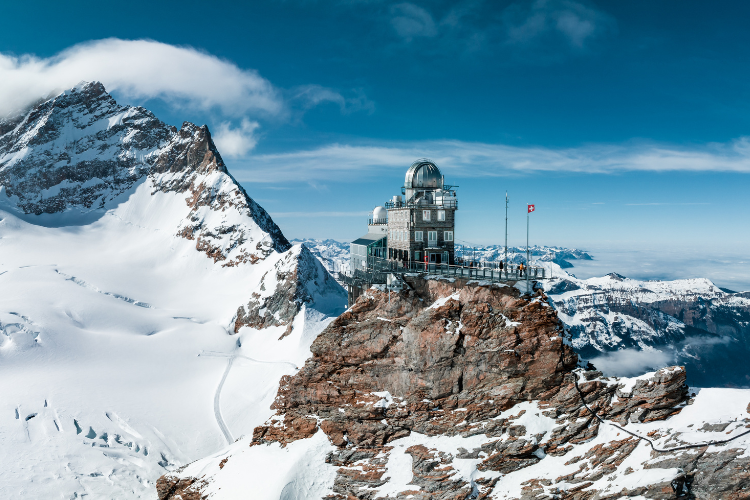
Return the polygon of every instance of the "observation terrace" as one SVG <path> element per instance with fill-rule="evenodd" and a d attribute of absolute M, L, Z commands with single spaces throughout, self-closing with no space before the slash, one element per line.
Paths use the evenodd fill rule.
<path fill-rule="evenodd" d="M 465 266 L 417 262 L 406 262 L 394 261 L 371 256 L 367 256 L 367 269 L 350 271 L 348 273 L 338 272 L 338 279 L 345 284 L 360 287 L 368 287 L 374 284 L 386 284 L 388 274 L 400 275 L 412 274 L 473 279 L 501 283 L 522 281 L 527 279 L 535 281 L 549 279 L 545 269 L 541 267 L 524 268 L 522 272 L 518 265 L 510 265 L 501 270 L 496 262 L 478 262 L 471 266 Z"/>

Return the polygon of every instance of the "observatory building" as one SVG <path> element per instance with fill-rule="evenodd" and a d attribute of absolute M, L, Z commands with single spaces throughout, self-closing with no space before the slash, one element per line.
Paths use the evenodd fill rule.
<path fill-rule="evenodd" d="M 404 185 L 401 189 L 401 195 L 396 195 L 382 207 L 376 207 L 368 224 L 368 233 L 351 243 L 351 270 L 361 270 L 371 267 L 369 257 L 376 257 L 406 264 L 416 262 L 427 262 L 435 264 L 454 264 L 455 211 L 457 210 L 456 186 L 446 185 L 443 176 L 435 163 L 425 158 L 414 162 L 406 172 Z"/>

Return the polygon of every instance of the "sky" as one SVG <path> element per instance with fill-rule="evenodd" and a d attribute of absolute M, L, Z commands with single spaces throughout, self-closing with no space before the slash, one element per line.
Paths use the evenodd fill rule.
<path fill-rule="evenodd" d="M 4 26 L 0 33 L 0 114 L 11 113 L 44 95 L 85 81 L 100 80 L 120 103 L 145 106 L 166 122 L 179 127 L 185 121 L 208 125 L 231 173 L 272 216 L 289 238 L 354 239 L 366 231 L 367 213 L 400 191 L 406 169 L 416 158 L 429 157 L 442 169 L 448 183 L 459 186 L 456 239 L 474 245 L 503 242 L 505 191 L 509 192 L 509 243 L 526 243 L 526 203 L 536 204 L 531 223 L 531 243 L 576 247 L 609 254 L 631 250 L 683 257 L 731 255 L 734 261 L 746 257 L 750 238 L 750 29 L 750 2 L 647 1 L 436 1 L 390 2 L 376 0 L 213 2 L 178 2 L 15 2 L 4 5 Z"/>

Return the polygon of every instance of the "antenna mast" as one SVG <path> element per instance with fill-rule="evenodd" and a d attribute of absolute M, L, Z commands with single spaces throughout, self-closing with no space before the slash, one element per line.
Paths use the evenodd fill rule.
<path fill-rule="evenodd" d="M 506 280 L 508 275 L 508 260 L 507 256 L 508 250 L 508 194 L 506 190 L 505 203 L 505 246 L 504 265 L 506 276 Z"/>

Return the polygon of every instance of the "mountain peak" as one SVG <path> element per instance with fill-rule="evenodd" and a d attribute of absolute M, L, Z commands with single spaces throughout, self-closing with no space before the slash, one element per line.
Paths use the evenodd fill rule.
<path fill-rule="evenodd" d="M 183 195 L 188 212 L 175 236 L 196 240 L 196 246 L 215 260 L 237 263 L 265 258 L 267 246 L 282 253 L 291 246 L 265 210 L 254 202 L 230 174 L 213 141 L 208 127 L 185 122 L 179 130 L 162 122 L 145 108 L 119 105 L 100 82 L 81 82 L 76 86 L 32 107 L 20 120 L 4 127 L 9 131 L 0 137 L 0 185 L 4 186 L 7 197 L 5 204 L 21 215 L 65 215 L 85 214 L 85 220 L 113 209 L 146 181 L 153 191 Z M 219 232 L 210 227 L 210 218 L 220 218 L 229 209 L 249 218 L 260 233 L 250 238 L 256 231 L 245 222 L 233 224 Z M 251 249 L 248 244 L 257 239 L 264 240 Z"/>

